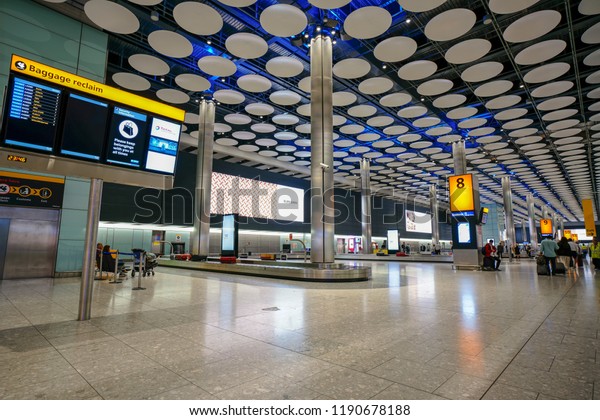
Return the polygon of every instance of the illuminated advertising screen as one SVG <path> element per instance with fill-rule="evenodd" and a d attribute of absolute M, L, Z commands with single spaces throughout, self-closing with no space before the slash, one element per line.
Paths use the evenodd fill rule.
<path fill-rule="evenodd" d="M 62 91 L 53 87 L 15 76 L 9 89 L 8 100 L 6 106 L 6 113 L 4 137 L 4 145 L 13 146 L 45 152 L 49 152 L 53 150 L 59 119 L 60 103 Z"/>
<path fill-rule="evenodd" d="M 107 126 L 106 122 L 109 114 L 109 107 L 108 103 L 100 101 L 87 97 L 72 93 L 68 96 L 64 119 L 60 150 L 61 154 L 97 161 L 101 159 L 106 136 Z"/>
<path fill-rule="evenodd" d="M 388 250 L 391 251 L 395 251 L 399 250 L 399 239 L 398 230 L 388 230 L 387 233 L 387 238 Z"/>
<path fill-rule="evenodd" d="M 111 120 L 111 124 L 109 134 L 109 139 L 106 162 L 121 165 L 132 167 L 139 168 L 144 154 L 145 140 L 147 123 L 147 115 L 138 112 L 119 107 L 115 107 Z"/>
<path fill-rule="evenodd" d="M 153 118 L 150 129 L 150 137 L 146 159 L 146 169 L 170 174 L 174 173 L 179 140 L 181 129 L 181 125 L 157 118 Z"/>
<path fill-rule="evenodd" d="M 235 247 L 235 222 L 234 215 L 223 215 L 222 238 L 222 251 L 234 251 Z"/>
<path fill-rule="evenodd" d="M 247 217 L 300 222 L 304 222 L 304 190 L 262 181 L 258 179 L 249 179 L 221 173 L 213 172 L 211 178 L 212 185 L 211 200 L 211 213 L 217 214 L 235 213 Z"/>
<path fill-rule="evenodd" d="M 415 211 L 407 210 L 405 212 L 405 227 L 407 232 L 424 233 L 432 234 L 431 215 Z"/>
<path fill-rule="evenodd" d="M 471 242 L 471 237 L 470 226 L 468 222 L 459 222 L 457 225 L 458 238 L 458 242 L 462 244 L 470 244 Z"/>

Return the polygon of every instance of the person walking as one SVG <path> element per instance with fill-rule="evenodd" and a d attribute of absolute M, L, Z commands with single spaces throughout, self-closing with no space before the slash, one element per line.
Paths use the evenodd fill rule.
<path fill-rule="evenodd" d="M 550 275 L 556 275 L 556 259 L 557 255 L 556 252 L 559 248 L 556 242 L 552 238 L 551 236 L 547 236 L 540 242 L 540 249 L 546 260 L 546 266 Z M 600 245 L 599 247 L 599 255 L 600 253 Z"/>
<path fill-rule="evenodd" d="M 570 270 L 571 250 L 567 239 L 563 236 L 558 243 L 558 249 L 556 253 L 558 261 L 563 264 L 566 270 Z"/>
<path fill-rule="evenodd" d="M 571 253 L 570 267 L 572 267 L 575 271 L 577 268 L 578 248 L 577 244 L 573 240 L 572 238 L 567 240 L 570 247 Z"/>
<path fill-rule="evenodd" d="M 592 243 L 589 247 L 589 249 L 590 257 L 594 266 L 595 271 L 596 270 L 600 269 L 600 244 L 596 236 L 594 236 L 593 239 Z"/>

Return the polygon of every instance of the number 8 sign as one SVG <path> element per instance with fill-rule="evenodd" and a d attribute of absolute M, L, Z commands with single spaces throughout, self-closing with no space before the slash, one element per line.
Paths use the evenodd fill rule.
<path fill-rule="evenodd" d="M 474 211 L 475 207 L 473 189 L 473 181 L 472 174 L 465 174 L 461 175 L 456 175 L 448 177 L 449 183 L 450 205 L 451 212 L 457 212 Z"/>

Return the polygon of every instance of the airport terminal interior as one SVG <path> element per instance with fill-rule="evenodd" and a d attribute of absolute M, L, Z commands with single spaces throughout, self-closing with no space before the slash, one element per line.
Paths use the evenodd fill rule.
<path fill-rule="evenodd" d="M 0 4 L 0 82 L 4 95 L 0 149 L 0 399 L 215 400 L 569 400 L 600 399 L 600 279 L 592 258 L 600 265 L 600 249 L 591 244 L 598 228 L 600 165 L 600 0 L 3 0 Z M 552 276 L 537 255 L 544 237 L 567 238 L 575 245 L 573 260 Z M 497 247 L 499 270 L 488 269 L 496 254 L 481 248 L 490 241 Z"/>

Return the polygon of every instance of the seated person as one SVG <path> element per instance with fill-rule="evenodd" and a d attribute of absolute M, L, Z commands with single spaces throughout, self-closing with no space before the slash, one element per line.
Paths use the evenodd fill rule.
<path fill-rule="evenodd" d="M 116 251 L 111 249 L 110 245 L 106 244 L 102 249 L 103 255 L 102 266 L 102 270 L 107 272 L 114 273 L 115 269 L 116 255 Z M 121 271 L 125 264 L 121 261 L 119 261 L 118 266 L 118 270 Z"/>
<path fill-rule="evenodd" d="M 96 266 L 99 270 L 100 268 L 100 263 L 101 257 L 103 250 L 103 245 L 102 243 L 98 243 L 97 245 L 96 252 Z"/>
<path fill-rule="evenodd" d="M 499 268 L 501 261 L 497 254 L 497 249 L 493 244 L 494 240 L 491 238 L 484 248 L 485 252 L 484 257 L 484 267 L 486 267 L 486 262 L 490 268 L 497 271 L 500 271 Z"/>

